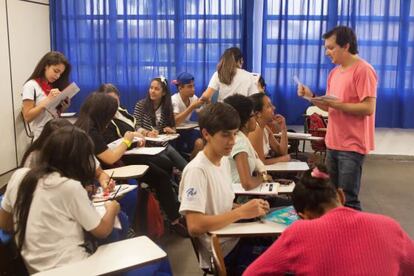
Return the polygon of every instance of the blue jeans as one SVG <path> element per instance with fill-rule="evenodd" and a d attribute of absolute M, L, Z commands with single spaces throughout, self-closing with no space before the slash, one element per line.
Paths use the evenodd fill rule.
<path fill-rule="evenodd" d="M 362 172 L 362 166 L 364 161 L 365 155 L 356 152 L 350 151 L 343 151 L 333 150 L 327 149 L 326 164 L 332 183 L 338 188 L 342 188 L 345 194 L 346 201 L 345 202 L 345 206 L 358 210 L 361 210 L 361 204 L 358 198 L 360 187 L 361 178 Z"/>
<path fill-rule="evenodd" d="M 183 171 L 184 167 L 189 163 L 176 151 L 174 147 L 169 144 L 168 144 L 164 152 L 172 162 L 176 168 L 180 170 L 181 171 Z"/>

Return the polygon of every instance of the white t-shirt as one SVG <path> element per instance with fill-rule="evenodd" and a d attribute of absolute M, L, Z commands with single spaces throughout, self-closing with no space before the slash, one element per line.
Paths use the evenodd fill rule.
<path fill-rule="evenodd" d="M 47 98 L 39 84 L 34 80 L 30 80 L 24 84 L 23 88 L 22 97 L 22 101 L 27 100 L 35 100 L 35 105 Z M 58 114 L 56 113 L 56 109 L 50 111 L 45 110 L 38 115 L 29 125 L 34 135 L 34 140 L 36 140 L 42 131 L 44 126 L 49 120 L 53 119 L 53 116 L 58 117 Z M 36 97 L 34 96 L 36 92 Z"/>
<path fill-rule="evenodd" d="M 254 150 L 249 140 L 246 136 L 242 131 L 238 131 L 236 138 L 235 145 L 234 145 L 230 155 L 228 157 L 231 169 L 232 182 L 235 183 L 240 183 L 240 177 L 238 172 L 236 163 L 234 158 L 238 154 L 244 152 L 247 154 L 247 158 L 249 166 L 249 171 L 250 175 L 252 175 L 256 167 L 256 155 Z"/>
<path fill-rule="evenodd" d="M 178 114 L 183 112 L 188 108 L 183 101 L 179 93 L 175 93 L 171 98 L 173 108 L 173 112 L 174 114 Z M 190 104 L 190 105 L 194 102 L 198 100 L 198 97 L 195 95 L 189 98 Z M 192 114 L 191 112 L 185 119 L 185 121 L 189 121 Z"/>
<path fill-rule="evenodd" d="M 193 211 L 208 215 L 216 215 L 225 213 L 231 211 L 233 206 L 233 201 L 235 196 L 232 187 L 230 167 L 226 157 L 222 158 L 219 166 L 214 165 L 206 156 L 202 150 L 197 155 L 185 168 L 183 172 L 179 188 L 180 212 L 185 215 L 186 211 Z M 197 238 L 199 238 L 201 244 L 200 251 L 200 265 L 203 269 L 209 267 L 211 251 L 210 237 L 206 233 Z M 220 238 L 221 247 L 224 255 L 225 256 L 232 250 L 239 240 L 235 238 Z"/>
<path fill-rule="evenodd" d="M 52 173 L 39 180 L 37 187 L 34 194 L 28 218 L 25 239 L 21 253 L 30 273 L 47 270 L 52 268 L 79 261 L 88 257 L 84 248 L 80 246 L 84 241 L 84 234 L 83 229 L 90 231 L 96 228 L 101 221 L 101 217 L 97 212 L 89 199 L 86 191 L 78 181 L 62 177 L 57 173 Z M 21 181 L 29 170 L 26 168 L 21 168 L 14 173 L 10 180 L 4 197 L 1 206 L 5 211 L 15 215 L 14 210 L 18 191 Z"/>
<path fill-rule="evenodd" d="M 241 94 L 247 96 L 254 94 L 259 92 L 256 81 L 257 77 L 246 71 L 242 69 L 237 68 L 236 73 L 230 85 L 228 85 L 221 83 L 218 77 L 218 72 L 216 71 L 213 75 L 208 85 L 211 88 L 219 92 L 218 101 L 221 102 L 226 98 L 232 95 L 237 94 Z"/>
<path fill-rule="evenodd" d="M 161 118 L 162 114 L 162 110 L 161 106 L 155 111 L 156 125 L 159 125 Z"/>

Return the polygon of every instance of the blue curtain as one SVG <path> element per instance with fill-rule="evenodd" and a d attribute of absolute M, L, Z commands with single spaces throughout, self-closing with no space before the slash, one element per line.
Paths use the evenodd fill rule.
<path fill-rule="evenodd" d="M 226 48 L 234 46 L 244 47 L 246 19 L 243 15 L 244 0 L 117 0 L 72 0 L 70 1 L 50 1 L 52 48 L 62 52 L 67 56 L 73 67 L 71 76 L 81 89 L 80 95 L 74 98 L 71 109 L 77 111 L 87 95 L 101 84 L 107 82 L 113 82 L 121 90 L 121 103 L 131 111 L 137 100 L 145 97 L 151 79 L 161 75 L 173 80 L 179 72 L 186 71 L 195 76 L 196 94 L 200 95 L 206 87 L 214 71 L 221 54 Z M 176 89 L 171 86 L 173 94 Z"/>
<path fill-rule="evenodd" d="M 286 116 L 289 124 L 299 124 L 303 122 L 302 114 L 309 104 L 296 96 L 296 86 L 291 77 L 295 75 L 317 93 L 324 94 L 326 87 L 326 81 L 328 73 L 334 66 L 324 53 L 322 34 L 336 25 L 346 25 L 352 27 L 357 35 L 360 56 L 374 66 L 379 78 L 377 96 L 376 127 L 387 127 L 414 128 L 414 122 L 414 14 L 414 1 L 406 0 L 294 0 L 290 1 L 278 0 L 264 0 L 262 59 L 262 73 L 268 86 L 268 90 L 280 113 Z"/>

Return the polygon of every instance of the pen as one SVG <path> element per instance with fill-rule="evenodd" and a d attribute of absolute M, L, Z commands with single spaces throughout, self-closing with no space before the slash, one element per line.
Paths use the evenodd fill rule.
<path fill-rule="evenodd" d="M 113 201 L 115 199 L 121 187 L 121 186 L 120 184 L 117 190 L 113 196 L 112 199 Z"/>
<path fill-rule="evenodd" d="M 109 185 L 112 179 L 114 172 L 113 170 L 112 172 L 109 179 L 108 180 L 106 187 L 106 189 L 109 189 Z"/>

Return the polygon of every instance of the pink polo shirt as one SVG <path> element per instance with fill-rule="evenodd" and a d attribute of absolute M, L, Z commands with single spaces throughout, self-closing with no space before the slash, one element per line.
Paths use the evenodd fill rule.
<path fill-rule="evenodd" d="M 329 108 L 329 115 L 326 139 L 326 146 L 330 149 L 345 151 L 352 151 L 365 154 L 374 149 L 375 113 L 369 116 L 363 116 L 353 115 L 333 108 Z M 361 59 L 349 68 L 344 71 L 338 66 L 333 69 L 328 76 L 327 85 L 327 95 L 338 97 L 340 101 L 348 103 L 356 103 L 361 102 L 368 97 L 376 97 L 377 83 L 377 76 L 373 67 L 364 60 Z"/>
<path fill-rule="evenodd" d="M 381 215 L 366 213 L 343 207 L 338 207 L 331 210 L 319 218 L 311 220 L 298 220 L 288 227 L 274 243 L 246 269 L 243 276 L 259 276 L 263 275 L 282 276 L 289 272 L 295 275 L 317 276 L 324 275 L 347 276 L 351 275 L 366 276 L 370 275 L 393 276 L 414 275 L 414 242 L 393 219 Z"/>

